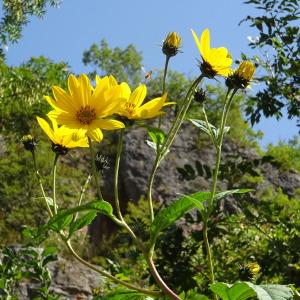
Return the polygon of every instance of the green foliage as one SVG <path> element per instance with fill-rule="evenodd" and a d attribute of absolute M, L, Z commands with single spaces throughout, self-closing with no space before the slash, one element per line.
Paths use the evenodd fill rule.
<path fill-rule="evenodd" d="M 282 285 L 255 285 L 248 282 L 238 282 L 232 285 L 220 282 L 221 283 L 216 283 L 211 285 L 210 289 L 223 299 L 221 300 L 244 300 L 254 297 L 252 296 L 257 296 L 257 299 L 262 300 L 287 300 L 292 299 L 293 295 L 290 288 L 286 286 Z"/>
<path fill-rule="evenodd" d="M 282 0 L 278 1 L 270 0 L 248 0 L 244 3 L 253 5 L 262 12 L 259 16 L 249 16 L 243 20 L 249 22 L 250 26 L 258 29 L 258 40 L 251 41 L 249 45 L 253 48 L 265 53 L 264 57 L 255 56 L 252 58 L 255 63 L 264 70 L 263 75 L 256 78 L 258 82 L 263 84 L 263 90 L 258 91 L 254 97 L 250 97 L 247 103 L 246 113 L 250 118 L 252 124 L 259 122 L 262 113 L 267 117 L 275 116 L 278 120 L 282 115 L 283 108 L 287 110 L 289 118 L 297 117 L 299 127 L 300 115 L 300 94 L 299 90 L 300 84 L 299 78 L 300 66 L 300 50 L 299 46 L 300 40 L 299 28 L 298 24 L 300 17 L 300 8 L 298 0 Z"/>
<path fill-rule="evenodd" d="M 36 115 L 42 115 L 48 110 L 49 106 L 47 102 L 43 98 L 44 95 L 51 95 L 51 85 L 57 85 L 64 86 L 65 84 L 67 73 L 67 65 L 64 63 L 58 63 L 56 64 L 44 57 L 40 57 L 38 58 L 32 58 L 27 62 L 18 67 L 10 67 L 4 63 L 0 63 L 0 132 L 12 132 L 21 135 L 28 133 L 32 119 L 35 121 Z"/>
<path fill-rule="evenodd" d="M 172 224 L 190 210 L 197 207 L 201 210 L 203 210 L 203 206 L 202 203 L 210 198 L 211 192 L 199 192 L 189 196 L 184 196 L 178 199 L 173 202 L 167 207 L 162 209 L 155 217 L 151 225 L 151 239 L 153 242 L 161 231 L 162 231 Z"/>
<path fill-rule="evenodd" d="M 82 205 L 67 209 L 61 210 L 55 215 L 50 219 L 46 227 L 55 231 L 59 232 L 69 226 L 69 239 L 73 233 L 86 226 L 90 224 L 96 216 L 98 212 L 99 213 L 106 215 L 113 218 L 112 207 L 108 202 L 102 200 L 100 201 L 93 201 Z M 80 216 L 76 221 L 75 216 L 79 212 L 84 212 L 85 214 Z"/>
<path fill-rule="evenodd" d="M 118 289 L 114 290 L 106 295 L 101 297 L 94 297 L 93 300 L 137 300 L 153 300 L 155 299 L 151 297 L 139 292 L 121 288 Z"/>
<path fill-rule="evenodd" d="M 142 57 L 140 53 L 136 50 L 135 46 L 131 44 L 124 49 L 118 47 L 110 48 L 108 44 L 105 40 L 101 40 L 100 45 L 94 44 L 89 49 L 83 53 L 83 63 L 90 66 L 94 67 L 95 71 L 91 74 L 93 78 L 96 74 L 106 75 L 113 74 L 118 81 L 124 81 L 128 82 L 135 87 L 141 80 L 142 76 L 142 67 L 141 63 L 142 61 Z"/>
<path fill-rule="evenodd" d="M 47 266 L 48 263 L 57 260 L 56 253 L 56 249 L 53 247 L 49 247 L 43 250 L 25 246 L 19 247 L 5 247 L 1 249 L 0 256 L 0 299 L 18 299 L 16 289 L 21 281 L 32 281 L 36 283 L 31 289 L 31 299 L 41 299 L 54 300 L 59 298 L 53 295 L 48 291 L 51 283 L 51 276 Z"/>
<path fill-rule="evenodd" d="M 262 136 L 261 132 L 256 132 L 251 129 L 245 120 L 241 112 L 243 105 L 247 98 L 244 93 L 239 93 L 235 95 L 228 117 L 230 128 L 230 138 L 232 139 L 241 146 L 251 146 L 257 147 L 257 140 Z M 220 86 L 216 86 L 206 85 L 205 89 L 206 93 L 206 100 L 203 105 L 205 108 L 208 118 L 209 123 L 216 127 L 220 127 L 220 123 L 222 110 L 226 93 L 226 90 Z M 202 110 L 202 106 L 195 101 L 190 108 L 187 117 L 189 119 L 196 119 L 205 120 Z"/>
<path fill-rule="evenodd" d="M 273 144 L 268 145 L 268 148 L 266 154 L 272 156 L 280 165 L 282 169 L 286 170 L 290 169 L 294 169 L 300 172 L 300 140 L 296 135 L 293 139 L 286 143 L 282 141 L 279 141 L 278 145 L 271 145 Z"/>
<path fill-rule="evenodd" d="M 0 38 L 1 44 L 5 46 L 10 42 L 17 42 L 21 37 L 22 28 L 29 22 L 29 18 L 31 15 L 41 17 L 45 14 L 47 5 L 49 4 L 52 6 L 59 6 L 60 0 L 3 0 L 2 7 L 3 12 L 3 16 L 0 25 Z M 0 55 L 4 56 L 3 49 L 1 45 L 0 50 Z"/>

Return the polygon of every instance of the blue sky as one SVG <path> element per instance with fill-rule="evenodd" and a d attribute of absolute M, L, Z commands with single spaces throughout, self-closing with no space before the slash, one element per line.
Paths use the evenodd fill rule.
<path fill-rule="evenodd" d="M 33 18 L 24 30 L 22 39 L 16 44 L 8 45 L 7 62 L 11 65 L 18 65 L 33 56 L 45 55 L 55 61 L 65 61 L 70 65 L 73 72 L 78 73 L 90 71 L 82 62 L 82 52 L 89 48 L 91 44 L 96 43 L 105 38 L 112 47 L 118 46 L 125 47 L 132 42 L 143 53 L 144 65 L 147 70 L 155 70 L 163 67 L 164 59 L 159 46 L 166 34 L 170 31 L 177 31 L 183 37 L 183 52 L 171 61 L 170 67 L 175 70 L 183 72 L 188 75 L 196 75 L 198 71 L 196 60 L 200 57 L 189 30 L 193 28 L 199 35 L 204 28 L 210 28 L 212 47 L 227 46 L 234 58 L 239 58 L 241 53 L 254 54 L 248 46 L 248 36 L 255 36 L 256 30 L 250 27 L 245 23 L 238 27 L 240 20 L 248 15 L 258 14 L 256 10 L 250 6 L 243 4 L 243 0 L 188 0 L 184 1 L 176 0 L 150 0 L 146 1 L 130 0 L 124 1 L 118 0 L 112 1 L 90 0 L 63 0 L 59 9 L 49 8 L 43 19 Z M 279 122 L 273 119 L 264 120 L 254 128 L 263 130 L 265 135 L 262 141 L 263 146 L 270 142 L 275 143 L 280 139 L 287 140 L 297 133 L 296 122 L 284 119 Z"/>

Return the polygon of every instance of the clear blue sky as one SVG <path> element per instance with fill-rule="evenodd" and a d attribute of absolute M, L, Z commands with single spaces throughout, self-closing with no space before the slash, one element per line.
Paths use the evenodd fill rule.
<path fill-rule="evenodd" d="M 247 36 L 255 36 L 256 30 L 250 27 L 245 23 L 238 27 L 241 19 L 248 15 L 258 14 L 256 10 L 248 5 L 243 4 L 243 0 L 188 0 L 184 1 L 178 0 L 151 0 L 147 1 L 135 0 L 118 0 L 112 1 L 90 0 L 63 0 L 59 9 L 49 8 L 43 19 L 32 18 L 24 30 L 22 39 L 16 44 L 9 45 L 7 53 L 7 62 L 11 65 L 18 65 L 33 56 L 43 55 L 57 62 L 64 61 L 68 63 L 74 73 L 89 72 L 88 68 L 82 64 L 82 52 L 89 48 L 91 44 L 105 38 L 112 47 L 118 46 L 125 47 L 132 42 L 143 54 L 145 68 L 149 70 L 159 69 L 163 67 L 164 59 L 159 46 L 166 34 L 170 31 L 177 31 L 183 37 L 183 52 L 171 61 L 171 68 L 185 73 L 189 75 L 195 75 L 198 71 L 196 60 L 200 57 L 189 30 L 193 28 L 199 35 L 204 28 L 209 28 L 211 32 L 212 47 L 227 46 L 234 58 L 239 58 L 241 52 L 251 54 L 251 50 L 248 46 Z M 254 128 L 262 130 L 265 134 L 262 144 L 275 143 L 280 139 L 287 140 L 297 133 L 296 122 L 284 119 L 279 122 L 273 119 L 264 120 Z"/>

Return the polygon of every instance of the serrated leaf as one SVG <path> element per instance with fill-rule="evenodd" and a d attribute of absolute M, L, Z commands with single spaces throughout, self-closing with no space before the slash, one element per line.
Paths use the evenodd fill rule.
<path fill-rule="evenodd" d="M 87 203 L 83 205 L 72 208 L 59 211 L 56 215 L 51 218 L 46 226 L 46 227 L 51 229 L 55 231 L 59 231 L 65 228 L 72 222 L 74 213 L 86 211 L 87 212 L 91 212 L 100 213 L 109 216 L 113 216 L 113 210 L 111 204 L 103 200 L 99 201 L 94 201 Z"/>
<path fill-rule="evenodd" d="M 273 284 L 267 285 L 256 285 L 249 283 L 248 283 L 251 288 L 255 291 L 259 300 L 286 300 L 291 299 L 293 298 L 293 294 L 291 290 L 288 286 L 284 285 L 271 285 Z"/>
<path fill-rule="evenodd" d="M 97 214 L 97 211 L 93 211 L 87 213 L 82 216 L 79 217 L 75 222 L 71 223 L 69 230 L 69 236 L 70 236 L 75 232 L 88 225 L 94 220 Z"/>
<path fill-rule="evenodd" d="M 210 288 L 213 292 L 219 296 L 223 300 L 245 300 L 256 295 L 256 294 L 252 288 L 245 282 L 239 282 L 232 285 L 225 283 L 219 282 L 211 285 Z"/>
<path fill-rule="evenodd" d="M 203 207 L 202 204 L 204 201 L 208 200 L 211 194 L 210 192 L 200 192 L 190 195 L 186 195 L 176 200 L 169 206 L 161 210 L 155 217 L 151 225 L 151 238 L 153 242 L 159 233 L 166 228 L 171 225 L 177 220 L 190 210 L 196 207 Z"/>

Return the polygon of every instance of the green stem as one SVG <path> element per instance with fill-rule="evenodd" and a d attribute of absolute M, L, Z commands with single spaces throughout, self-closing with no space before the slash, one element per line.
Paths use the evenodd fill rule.
<path fill-rule="evenodd" d="M 115 277 L 109 273 L 96 267 L 85 260 L 79 256 L 73 248 L 70 242 L 71 241 L 66 241 L 66 244 L 72 255 L 80 262 L 84 265 L 102 275 L 108 278 L 118 284 L 120 284 L 130 289 L 138 291 L 147 295 L 154 296 L 162 296 L 162 293 L 158 291 L 153 291 L 141 288 L 138 287 L 126 282 L 119 279 Z"/>
<path fill-rule="evenodd" d="M 161 288 L 165 294 L 170 296 L 171 298 L 176 300 L 180 299 L 164 282 L 158 273 L 153 262 L 152 257 L 152 252 L 148 253 L 144 245 L 131 229 L 124 219 L 121 211 L 119 201 L 118 184 L 119 168 L 122 149 L 124 133 L 124 129 L 121 129 L 120 131 L 118 144 L 117 149 L 115 166 L 114 185 L 114 189 L 115 203 L 116 209 L 118 216 L 121 221 L 120 225 L 124 227 L 135 241 L 141 250 L 146 260 L 151 272 L 157 283 Z M 151 210 L 153 213 L 153 209 L 151 206 Z"/>
<path fill-rule="evenodd" d="M 213 207 L 213 201 L 215 196 L 217 183 L 220 164 L 221 159 L 222 147 L 223 139 L 224 135 L 224 131 L 226 124 L 228 115 L 233 98 L 237 90 L 233 91 L 230 97 L 229 98 L 229 94 L 230 90 L 229 90 L 226 96 L 226 99 L 222 115 L 221 123 L 219 133 L 217 140 L 216 151 L 217 149 L 216 158 L 216 162 L 213 174 L 213 179 L 211 191 L 211 195 L 208 204 L 208 211 L 207 218 L 210 215 Z"/>
<path fill-rule="evenodd" d="M 189 107 L 193 99 L 193 94 L 195 90 L 196 86 L 197 87 L 204 77 L 202 73 L 192 84 L 188 91 L 183 103 L 178 114 L 177 115 L 175 120 L 161 148 L 162 148 L 160 154 L 159 163 L 169 149 L 172 144 L 179 129 L 183 121 Z"/>
<path fill-rule="evenodd" d="M 53 166 L 53 202 L 54 210 L 54 214 L 57 214 L 57 210 L 56 195 L 56 174 L 57 164 L 59 156 L 60 155 L 56 153 L 55 156 Z"/>
<path fill-rule="evenodd" d="M 53 214 L 48 202 L 47 199 L 43 186 L 40 174 L 39 173 L 37 167 L 35 153 L 34 151 L 31 151 L 33 159 L 35 171 L 39 184 L 44 200 L 48 213 L 51 216 L 49 217 L 53 217 Z"/>
<path fill-rule="evenodd" d="M 92 176 L 89 174 L 84 184 L 81 188 L 80 194 L 77 206 L 80 206 L 82 202 L 84 194 L 87 188 Z M 78 216 L 78 212 L 74 215 L 73 222 L 75 222 Z"/>
<path fill-rule="evenodd" d="M 210 199 L 208 200 L 208 204 L 207 211 L 204 217 L 203 221 L 204 225 L 203 232 L 205 246 L 206 248 L 208 264 L 210 276 L 210 281 L 212 285 L 215 280 L 214 273 L 213 260 L 212 253 L 208 238 L 208 220 L 213 208 L 213 203 L 216 192 L 219 170 L 221 159 L 222 147 L 224 132 L 229 111 L 233 98 L 237 90 L 234 90 L 229 98 L 230 91 L 229 89 L 226 96 L 225 103 L 223 109 L 220 128 L 216 143 L 216 151 L 217 149 L 216 157 L 216 161 L 213 176 Z M 215 294 L 212 299 L 216 300 L 219 298 Z"/>
<path fill-rule="evenodd" d="M 120 129 L 119 139 L 118 141 L 116 157 L 115 165 L 114 180 L 114 194 L 115 204 L 116 210 L 120 220 L 124 221 L 120 207 L 119 199 L 118 186 L 119 169 L 120 163 L 121 154 L 122 150 L 124 133 L 124 129 Z"/>
<path fill-rule="evenodd" d="M 166 56 L 164 71 L 163 77 L 162 90 L 162 95 L 164 95 L 166 90 L 166 78 L 168 69 L 169 59 L 170 61 L 170 56 Z M 159 116 L 158 127 L 159 130 L 161 128 L 162 120 L 162 116 Z"/>
<path fill-rule="evenodd" d="M 207 222 L 204 222 L 203 233 L 205 245 L 206 250 L 207 254 L 207 258 L 209 269 L 209 277 L 211 284 L 214 283 L 215 280 L 214 276 L 214 272 L 212 256 L 211 250 L 208 238 L 208 229 Z"/>
<path fill-rule="evenodd" d="M 152 189 L 155 176 L 160 163 L 163 158 L 169 149 L 182 123 L 192 100 L 192 96 L 195 89 L 204 77 L 203 75 L 200 75 L 192 84 L 188 91 L 180 110 L 176 117 L 176 118 L 163 144 L 157 149 L 156 158 L 151 171 L 150 176 L 148 180 L 147 197 L 149 206 L 151 221 L 152 222 L 154 218 L 153 206 L 152 193 Z"/>
<path fill-rule="evenodd" d="M 98 179 L 96 167 L 95 161 L 95 157 L 93 145 L 91 139 L 88 137 L 89 146 L 91 158 L 92 172 L 93 172 L 94 182 L 96 186 L 99 199 L 99 200 L 103 200 L 103 198 L 100 186 Z"/>
<path fill-rule="evenodd" d="M 166 88 L 166 77 L 168 68 L 169 60 L 170 60 L 170 56 L 166 56 L 164 71 L 163 80 L 162 91 L 162 95 L 164 95 Z"/>

